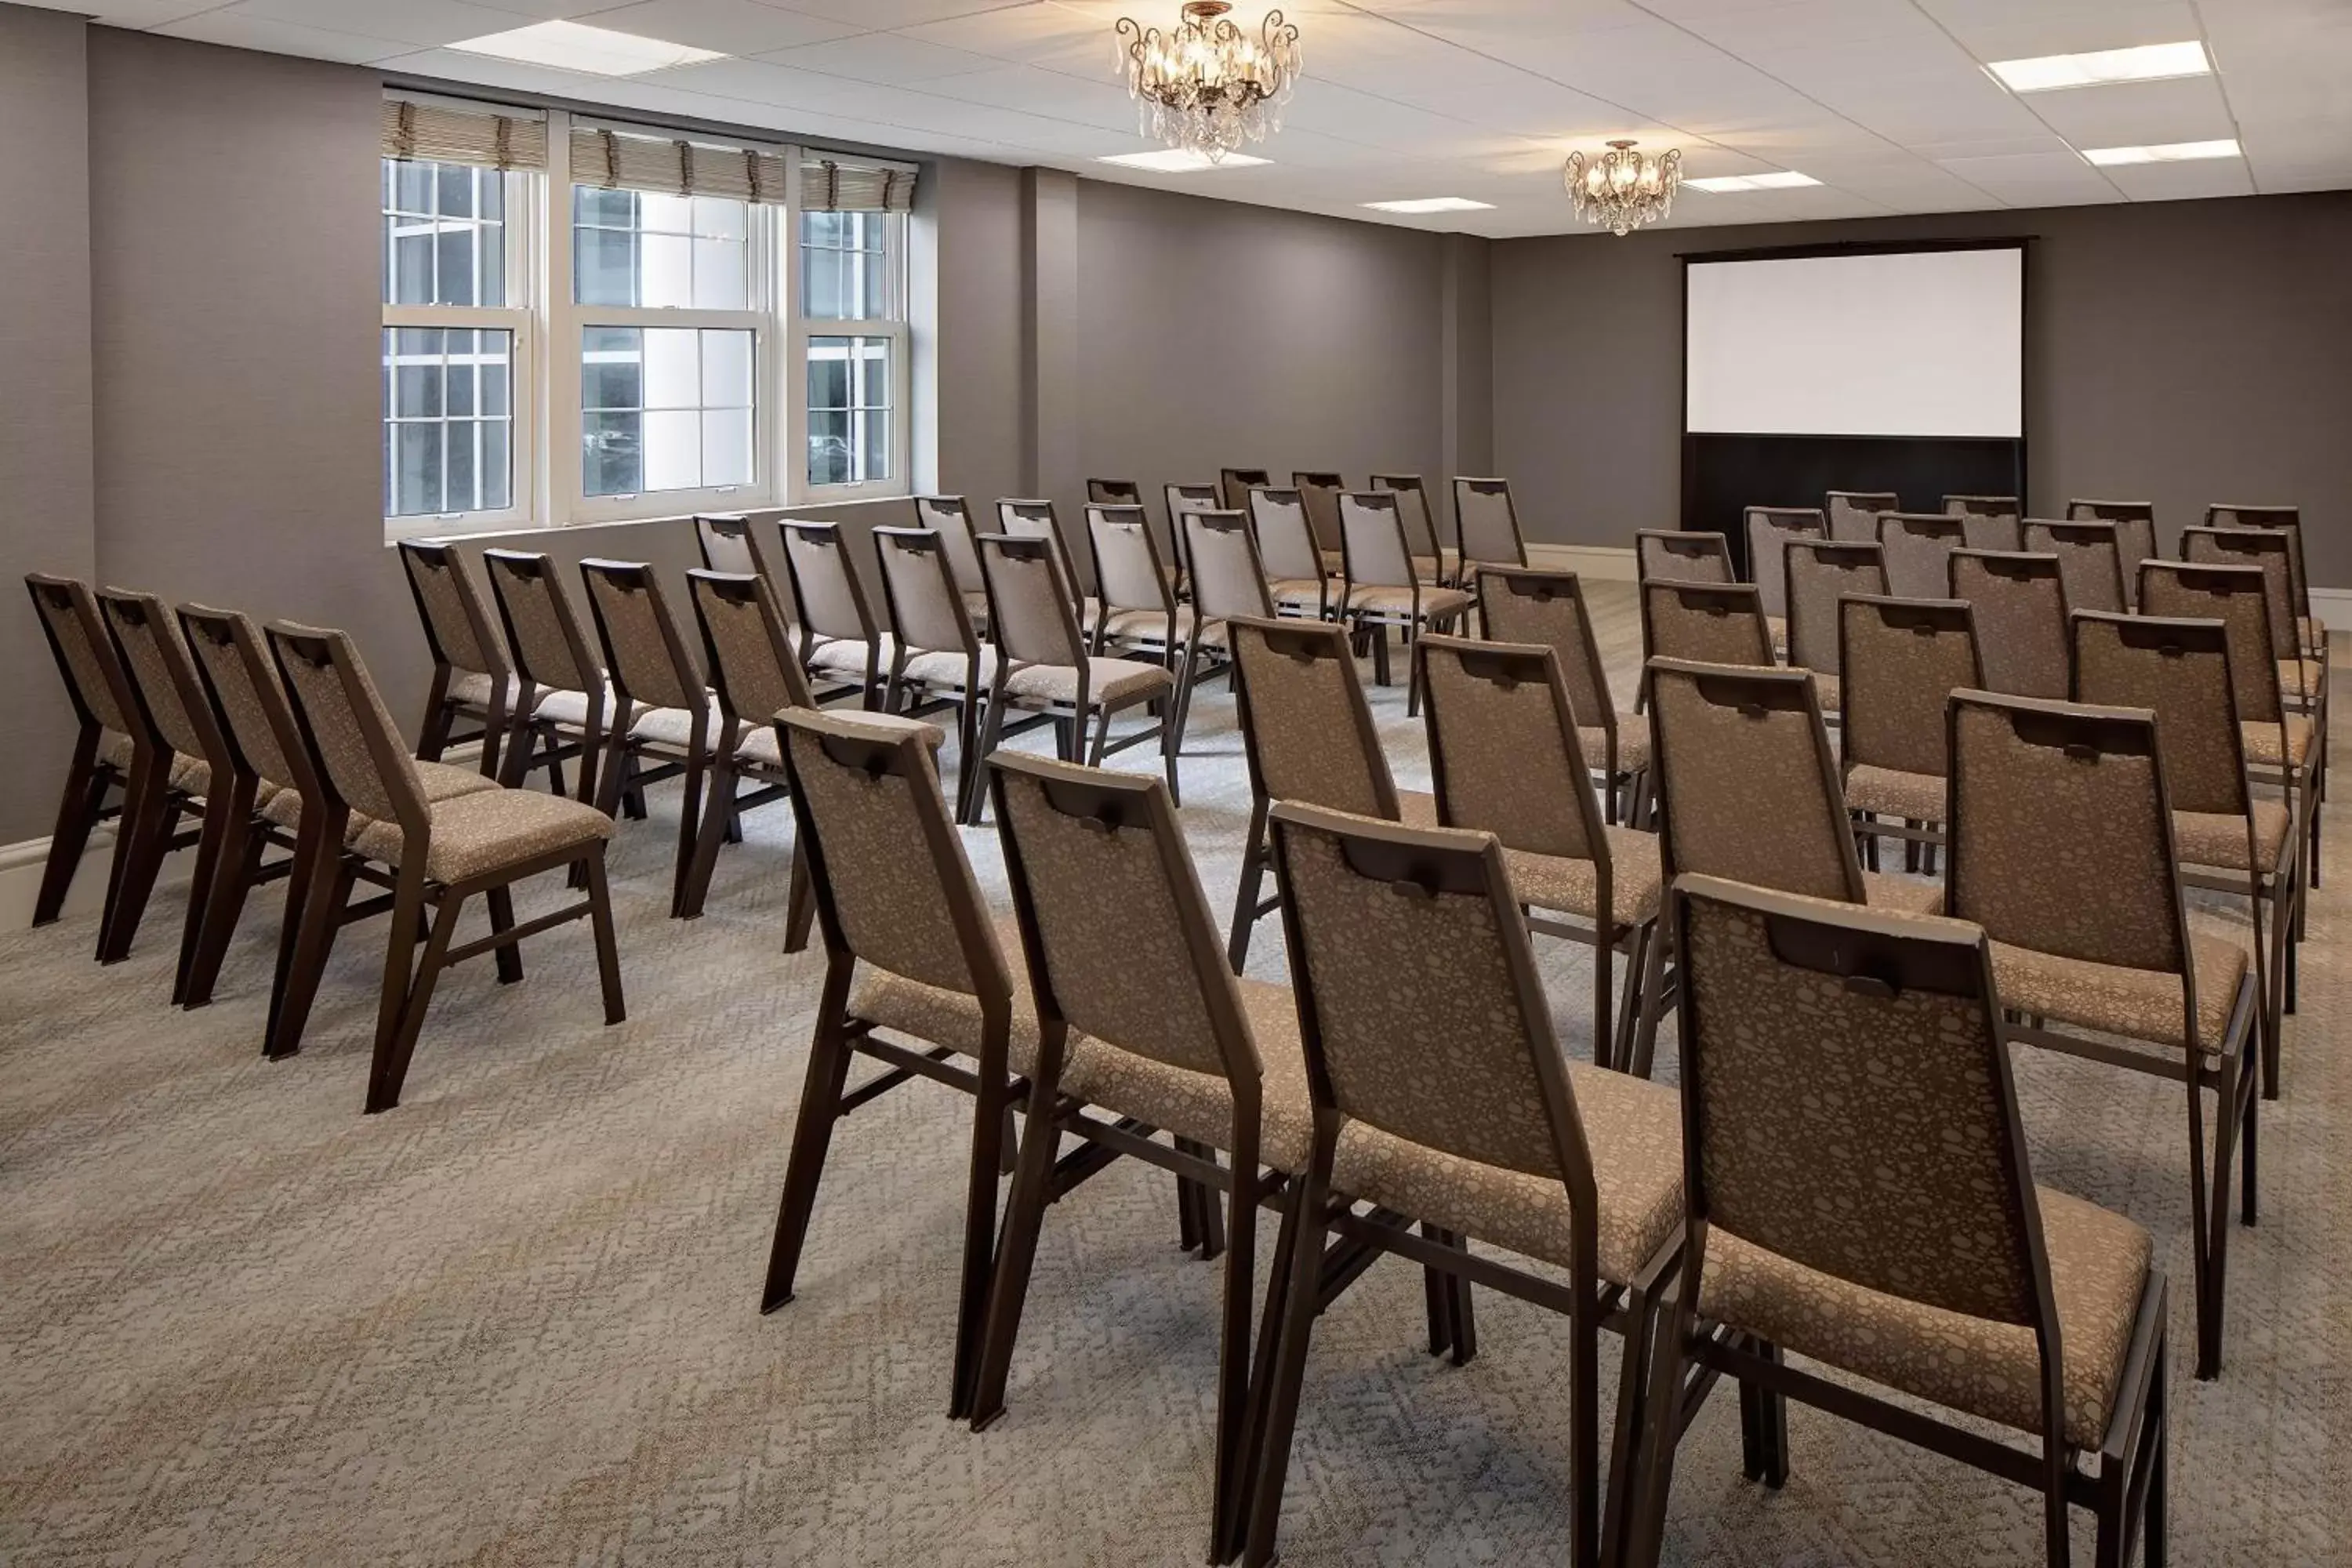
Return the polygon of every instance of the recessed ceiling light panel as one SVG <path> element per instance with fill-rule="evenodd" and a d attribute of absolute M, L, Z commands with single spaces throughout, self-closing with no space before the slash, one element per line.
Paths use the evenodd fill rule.
<path fill-rule="evenodd" d="M 1202 153 L 1181 149 L 1169 150 L 1101 157 L 1096 161 L 1120 166 L 1160 173 L 1188 173 L 1264 164 L 1271 160 L 1233 153 L 1225 153 L 1221 159 L 1213 160 Z"/>
<path fill-rule="evenodd" d="M 1683 180 L 1683 185 L 1717 194 L 1813 186 L 1822 184 L 1816 178 L 1792 171 L 1780 171 L 1753 175 L 1720 176 Z"/>
<path fill-rule="evenodd" d="M 2031 58 L 1990 63 L 1987 68 L 2013 92 L 2027 93 L 2097 85 L 2210 75 L 2211 66 L 2200 41 L 2189 41 L 2089 52 Z"/>
<path fill-rule="evenodd" d="M 1366 208 L 1399 214 L 1416 215 L 1477 210 L 1492 210 L 1495 205 L 1456 196 L 1439 196 L 1360 204 Z"/>
<path fill-rule="evenodd" d="M 452 44 L 449 48 L 531 64 L 614 77 L 630 76 L 656 69 L 727 58 L 719 52 L 564 20 L 552 20 Z"/>
<path fill-rule="evenodd" d="M 2145 146 L 2131 146 L 2084 150 L 2082 155 L 2094 165 L 2111 166 L 2231 158 L 2241 156 L 2241 147 L 2235 140 L 2223 140 Z"/>

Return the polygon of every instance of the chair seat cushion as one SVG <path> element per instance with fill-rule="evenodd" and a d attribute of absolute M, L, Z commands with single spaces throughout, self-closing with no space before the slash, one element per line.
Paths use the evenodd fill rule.
<path fill-rule="evenodd" d="M 1599 920 L 1597 865 L 1591 860 L 1505 848 L 1503 855 L 1515 893 L 1522 904 Z M 1610 922 L 1616 925 L 1638 924 L 1655 917 L 1660 905 L 1663 861 L 1656 835 L 1628 826 L 1610 826 L 1604 828 L 1612 867 Z"/>
<path fill-rule="evenodd" d="M 853 710 L 857 723 L 876 730 L 918 733 L 931 751 L 936 752 L 945 743 L 945 731 L 939 726 L 907 716 Z M 777 771 L 783 767 L 780 741 L 773 724 L 763 724 L 749 728 L 735 752 L 739 760 Z"/>
<path fill-rule="evenodd" d="M 135 753 L 135 745 L 128 734 L 110 729 L 102 729 L 95 753 L 100 761 L 119 770 L 127 771 L 131 765 Z"/>
<path fill-rule="evenodd" d="M 2277 667 L 2282 691 L 2290 699 L 2315 696 L 2326 679 L 2326 666 L 2319 660 L 2308 658 L 2281 660 Z"/>
<path fill-rule="evenodd" d="M 1399 790 L 1397 795 L 1400 810 L 1400 822 L 1405 826 L 1418 827 L 1435 827 L 1440 826 L 1434 795 L 1427 792 Z"/>
<path fill-rule="evenodd" d="M 2328 647 L 2328 631 L 2323 621 L 2312 616 L 2298 616 L 2297 621 L 2298 646 L 2307 654 L 2325 659 Z"/>
<path fill-rule="evenodd" d="M 686 708 L 641 708 L 633 718 L 629 731 L 631 741 L 660 747 L 682 754 L 692 749 L 694 715 Z M 707 755 L 719 742 L 724 721 L 714 695 L 707 693 L 702 749 Z"/>
<path fill-rule="evenodd" d="M 1863 877 L 1865 906 L 1874 910 L 1905 913 L 1939 914 L 1943 909 L 1944 889 L 1940 881 L 1864 870 Z"/>
<path fill-rule="evenodd" d="M 1123 702 L 1155 693 L 1171 685 L 1174 678 L 1160 665 L 1114 658 L 1091 658 L 1087 660 L 1087 697 L 1090 705 Z M 1036 663 L 1015 667 L 1004 679 L 1004 691 L 1015 699 L 1068 703 L 1076 701 L 1079 670 L 1077 666 Z"/>
<path fill-rule="evenodd" d="M 1223 1075 L 1193 1071 L 1082 1034 L 1072 1033 L 1061 1083 L 1063 1093 L 1227 1152 L 1233 1148 L 1231 1088 Z M 1310 1153 L 1313 1121 L 1293 994 L 1287 985 L 1242 978 L 1237 982 L 1245 1018 L 1260 1060 L 1260 1161 L 1286 1172 L 1303 1170 Z"/>
<path fill-rule="evenodd" d="M 425 876 L 446 886 L 466 881 L 546 855 L 610 838 L 614 822 L 593 807 L 565 797 L 521 789 L 493 788 L 432 802 L 430 829 L 425 866 Z M 373 858 L 397 866 L 404 850 L 404 836 L 398 824 L 371 820 L 352 838 L 352 848 Z"/>
<path fill-rule="evenodd" d="M 1995 985 L 2002 1005 L 2084 1028 L 2174 1047 L 2182 1047 L 2183 1001 L 2179 975 L 2057 956 L 1995 942 L 1990 944 Z M 2249 965 L 2245 949 L 2226 937 L 2192 930 L 2189 936 L 2198 999 L 2199 1047 L 2210 1056 L 2223 1051 L 2231 1012 Z"/>
<path fill-rule="evenodd" d="M 1845 802 L 1850 808 L 1916 822 L 1941 823 L 1947 807 L 1947 780 L 1940 775 L 1915 773 L 1857 763 L 1847 770 L 1844 784 Z"/>
<path fill-rule="evenodd" d="M 497 679 L 487 673 L 453 668 L 446 695 L 446 700 L 475 710 L 487 710 L 498 684 Z M 503 678 L 505 704 L 508 711 L 511 711 L 520 696 L 520 678 L 510 674 Z"/>
<path fill-rule="evenodd" d="M 964 692 L 972 678 L 973 657 L 950 648 L 909 653 L 899 673 L 902 682 L 925 688 Z M 982 644 L 978 650 L 978 681 L 983 690 L 993 675 L 999 655 L 993 645 Z"/>
<path fill-rule="evenodd" d="M 1563 1181 L 1467 1159 L 1402 1139 L 1364 1121 L 1350 1120 L 1340 1129 L 1332 1182 L 1338 1191 L 1543 1261 L 1567 1267 L 1572 1263 L 1570 1204 Z M 1628 1283 L 1683 1223 L 1681 1115 L 1677 1094 L 1672 1088 L 1572 1060 L 1566 1069 L 1591 1158 L 1597 1196 L 1598 1271 L 1609 1282 Z"/>
<path fill-rule="evenodd" d="M 1945 1310 L 1842 1279 L 1745 1241 L 1718 1226 L 1710 1227 L 1700 1285 L 1699 1314 L 1893 1389 L 2021 1430 L 2039 1431 L 2042 1424 L 2041 1362 L 2032 1329 Z M 2103 1442 L 2153 1255 L 2150 1237 L 2138 1225 L 2086 1202 L 2046 1188 L 2036 1188 L 2063 1354 L 2064 1438 L 2078 1447 L 2095 1448 Z M 1913 1245 L 1937 1245 L 1937 1237 L 1917 1237 Z"/>
<path fill-rule="evenodd" d="M 877 1026 L 977 1058 L 982 1047 L 984 1018 L 976 994 L 924 983 L 861 962 L 847 1004 L 848 1015 Z M 1007 1069 L 1024 1077 L 1034 1069 L 1037 1032 L 1034 1007 L 1024 968 L 1024 954 L 1017 921 L 1007 914 L 996 921 L 996 936 L 1012 978 L 1012 1010 Z"/>
<path fill-rule="evenodd" d="M 535 718 L 574 730 L 583 729 L 587 723 L 589 699 L 584 691 L 558 689 L 542 691 L 534 710 Z M 602 721 L 609 722 L 617 710 L 617 699 L 607 681 L 603 693 Z"/>
<path fill-rule="evenodd" d="M 1616 763 L 1619 773 L 1640 772 L 1649 766 L 1651 738 L 1646 716 L 1635 714 L 1618 714 Z M 1607 731 L 1601 726 L 1579 727 L 1580 746 L 1588 767 L 1597 771 L 1608 765 Z"/>
<path fill-rule="evenodd" d="M 878 673 L 887 670 L 894 656 L 892 634 L 879 633 L 872 645 L 856 638 L 820 639 L 806 656 L 810 669 L 845 678 L 864 679 L 871 658 Z"/>
<path fill-rule="evenodd" d="M 1765 619 L 1771 649 L 1776 659 L 1785 660 L 1787 656 L 1788 637 L 1788 625 L 1786 616 L 1767 616 Z"/>
<path fill-rule="evenodd" d="M 1169 639 L 1170 617 L 1166 610 L 1147 608 L 1113 608 L 1102 624 L 1103 636 L 1109 639 L 1145 640 L 1158 647 Z M 1179 645 L 1191 635 L 1195 618 L 1192 607 L 1180 605 L 1175 611 L 1175 637 Z"/>
<path fill-rule="evenodd" d="M 433 762 L 419 761 L 415 763 L 428 805 L 500 787 L 496 781 L 471 768 Z M 299 827 L 303 803 L 298 792 L 289 786 L 272 786 L 265 781 L 259 801 L 260 815 L 270 823 L 290 831 Z M 352 841 L 375 820 L 353 814 L 346 837 Z"/>
<path fill-rule="evenodd" d="M 2314 726 L 2309 716 L 2291 713 L 2284 716 L 2284 756 L 2282 743 L 2282 725 L 2271 721 L 2242 723 L 2243 754 L 2248 764 L 2274 768 L 2289 765 L 2299 770 L 2308 758 Z"/>
<path fill-rule="evenodd" d="M 1385 615 L 1409 615 L 1416 608 L 1416 590 L 1409 586 L 1363 585 L 1349 590 L 1345 605 L 1349 610 Z M 1472 596 L 1463 590 L 1439 587 L 1423 587 L 1417 590 L 1419 613 L 1424 619 L 1442 620 L 1465 613 L 1472 604 Z"/>
<path fill-rule="evenodd" d="M 1268 580 L 1268 593 L 1279 609 L 1317 611 L 1323 605 L 1326 585 L 1323 580 L 1311 578 L 1279 578 Z"/>
<path fill-rule="evenodd" d="M 2176 855 L 2182 863 L 2239 870 L 2249 869 L 2250 848 L 2247 818 L 2231 814 L 2213 814 L 2176 811 L 2172 815 Z M 2269 799 L 2252 800 L 2253 837 L 2260 847 L 2261 868 L 2265 874 L 2275 872 L 2280 867 L 2290 827 L 2290 816 L 2285 802 Z"/>
<path fill-rule="evenodd" d="M 1813 671 L 1811 677 L 1822 710 L 1827 715 L 1836 715 L 1842 711 L 1842 680 L 1838 675 Z"/>

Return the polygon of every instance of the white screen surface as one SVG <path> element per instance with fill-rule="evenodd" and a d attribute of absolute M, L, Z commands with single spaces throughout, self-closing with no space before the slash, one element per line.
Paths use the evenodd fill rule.
<path fill-rule="evenodd" d="M 2021 437 L 2023 252 L 2006 247 L 1720 261 L 1691 260 L 1686 267 L 1685 428 L 1694 433 Z"/>

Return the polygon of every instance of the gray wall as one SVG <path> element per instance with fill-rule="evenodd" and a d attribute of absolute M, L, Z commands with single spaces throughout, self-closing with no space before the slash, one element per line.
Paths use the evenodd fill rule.
<path fill-rule="evenodd" d="M 2030 510 L 2050 516 L 2074 495 L 2153 500 L 2167 542 L 2210 501 L 2288 502 L 2303 506 L 2314 584 L 2352 586 L 2352 393 L 2344 364 L 2352 341 L 2352 193 L 2329 194 L 1683 231 L 1506 241 L 1493 246 L 1493 379 L 1497 468 L 1512 478 L 1531 538 L 1622 546 L 1635 529 L 1678 524 L 1682 270 L 1676 253 L 1783 244 L 2026 235 L 2036 237 L 2029 258 L 2026 367 Z"/>

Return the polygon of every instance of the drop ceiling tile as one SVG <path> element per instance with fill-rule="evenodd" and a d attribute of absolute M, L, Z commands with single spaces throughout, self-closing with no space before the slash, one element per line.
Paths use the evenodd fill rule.
<path fill-rule="evenodd" d="M 2245 163 L 2238 158 L 2184 163 L 2112 166 L 2104 172 L 2134 202 L 2254 195 L 2254 185 Z"/>
<path fill-rule="evenodd" d="M 781 8 L 852 25 L 866 30 L 894 29 L 990 11 L 1043 5 L 1047 0 L 766 0 Z"/>
<path fill-rule="evenodd" d="M 210 13 L 214 16 L 273 21 L 330 31 L 404 41 L 415 47 L 436 46 L 513 29 L 519 21 L 513 14 L 458 0 L 404 0 L 396 6 L 375 0 L 239 0 L 238 4 Z"/>
<path fill-rule="evenodd" d="M 255 50 L 357 64 L 394 58 L 418 51 L 417 44 L 327 29 L 242 14 L 233 6 L 150 29 L 163 36 Z"/>
<path fill-rule="evenodd" d="M 750 0 L 642 0 L 595 15 L 591 25 L 742 57 L 842 37 L 856 31 L 851 25 L 782 10 Z"/>
<path fill-rule="evenodd" d="M 920 84 L 923 90 L 944 99 L 1034 114 L 1118 131 L 1131 131 L 1137 123 L 1137 106 L 1123 88 L 1108 79 L 1089 80 L 1036 68 L 988 62 L 987 68 L 935 79 Z"/>
<path fill-rule="evenodd" d="M 761 58 L 800 68 L 878 83 L 912 84 L 970 72 L 1003 69 L 1003 62 L 992 57 L 891 33 L 868 33 L 764 54 Z"/>
<path fill-rule="evenodd" d="M 619 8 L 631 0 L 479 0 L 486 7 L 514 14 L 529 19 L 576 19 Z"/>
<path fill-rule="evenodd" d="M 1832 46 L 1864 40 L 1894 41 L 1922 48 L 1948 47 L 1948 39 L 1935 22 L 1912 6 L 1885 5 L 1877 0 L 1787 0 L 1783 3 L 1690 18 L 1685 24 L 1690 31 L 1738 57 Z"/>
<path fill-rule="evenodd" d="M 921 42 L 986 55 L 1002 60 L 1067 69 L 1076 74 L 1111 78 L 1114 55 L 1112 22 L 1061 5 L 1027 5 L 969 15 L 896 29 L 900 36 Z"/>
<path fill-rule="evenodd" d="M 671 68 L 626 79 L 653 81 L 660 85 L 775 107 L 856 114 L 873 91 L 868 86 L 843 78 L 799 70 L 761 59 L 728 58 Z"/>
<path fill-rule="evenodd" d="M 2119 4 L 2113 0 L 2094 0 L 2085 4 L 1965 4 L 1951 0 L 1921 0 L 1921 9 L 1935 18 L 1979 58 L 1990 61 L 2126 47 L 2200 38 L 2204 32 L 2195 8 L 2185 0 L 2153 0 L 2141 4 Z"/>
<path fill-rule="evenodd" d="M 2235 137 L 2236 128 L 2217 80 L 2210 77 L 2112 85 L 2032 95 L 2026 100 L 2052 130 L 2078 148 L 2197 142 Z"/>

